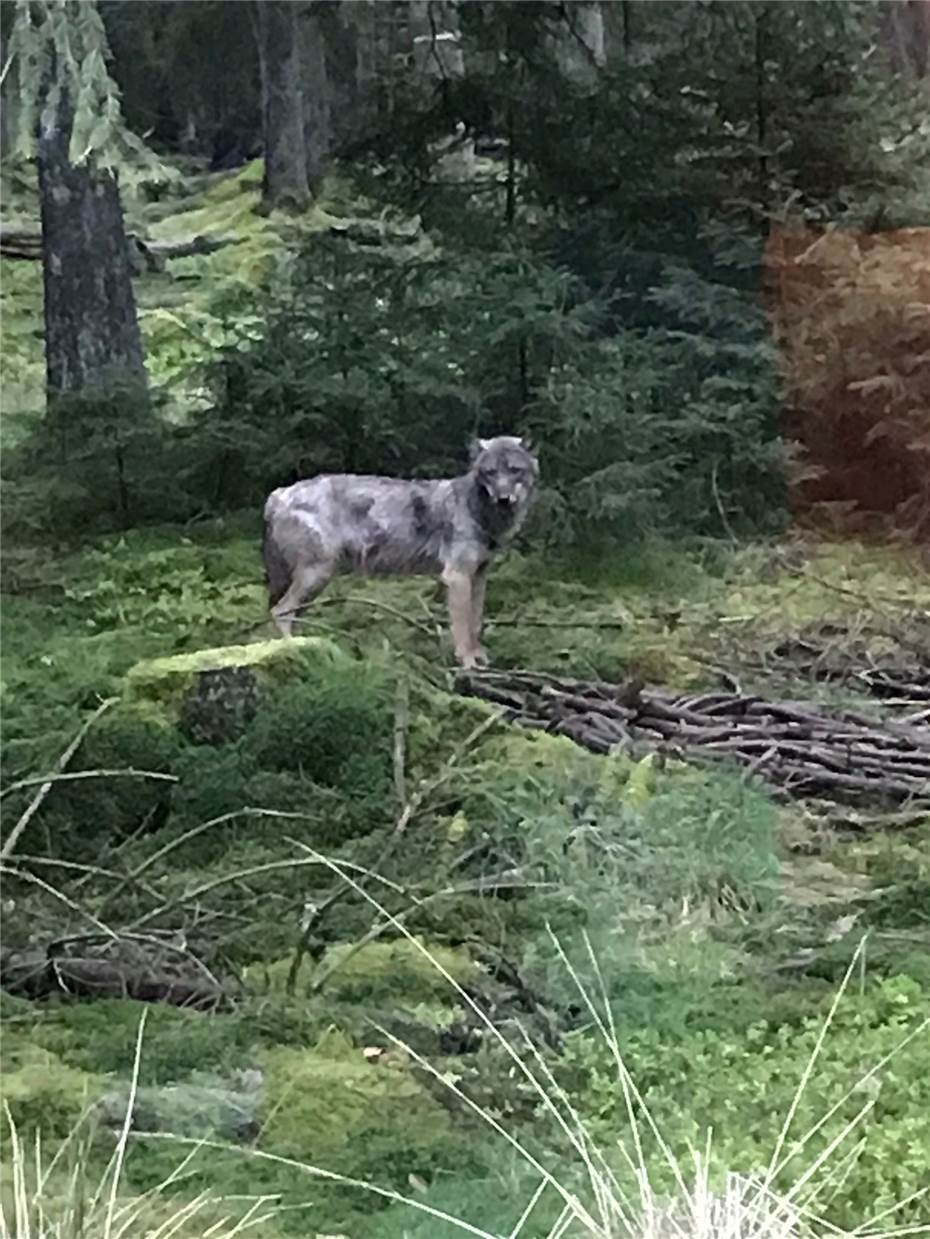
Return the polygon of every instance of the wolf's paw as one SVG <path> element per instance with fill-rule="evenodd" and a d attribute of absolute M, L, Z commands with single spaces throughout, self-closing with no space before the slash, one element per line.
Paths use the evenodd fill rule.
<path fill-rule="evenodd" d="M 473 670 L 488 666 L 489 661 L 487 655 L 483 649 L 479 648 L 478 649 L 466 652 L 458 657 L 458 661 L 464 670 Z"/>

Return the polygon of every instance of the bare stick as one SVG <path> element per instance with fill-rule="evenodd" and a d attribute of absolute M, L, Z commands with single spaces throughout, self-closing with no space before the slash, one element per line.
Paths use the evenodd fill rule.
<path fill-rule="evenodd" d="M 90 922 L 104 935 L 111 939 L 117 939 L 117 933 L 102 922 L 96 917 L 75 903 L 49 883 L 29 872 L 4 865 L 0 865 L 0 873 L 7 874 L 12 877 L 38 886 L 62 902 L 70 909 Z"/>
<path fill-rule="evenodd" d="M 120 881 L 125 876 L 116 870 L 93 865 L 53 858 L 19 853 L 17 859 L 21 863 L 69 870 L 78 872 L 84 875 L 82 882 L 94 877 Z M 139 887 L 147 895 L 152 898 L 158 898 L 157 893 L 150 887 L 140 882 Z M 108 896 L 98 908 L 98 914 L 101 910 L 104 902 L 108 902 Z M 79 884 L 75 883 L 72 889 L 76 888 Z"/>
<path fill-rule="evenodd" d="M 409 721 L 409 693 L 406 679 L 401 676 L 398 680 L 395 703 L 393 738 L 393 771 L 395 792 L 399 805 L 403 806 L 407 802 L 406 781 L 406 754 L 407 732 Z"/>
<path fill-rule="evenodd" d="M 0 793 L 0 799 L 21 789 L 39 784 L 45 784 L 101 778 L 124 777 L 143 778 L 174 783 L 179 781 L 177 776 L 170 774 L 133 768 L 122 769 L 101 769 L 63 773 L 52 775 L 28 777 L 11 784 Z M 9 839 L 0 856 L 0 860 L 5 857 L 9 843 Z"/>
<path fill-rule="evenodd" d="M 711 487 L 714 500 L 725 534 L 733 545 L 737 545 L 737 540 L 723 504 L 718 483 L 718 473 L 719 461 L 715 459 L 711 473 Z"/>
<path fill-rule="evenodd" d="M 501 720 L 495 715 L 490 715 L 477 726 L 451 755 L 437 777 L 429 783 L 421 786 L 404 804 L 385 845 L 372 867 L 375 872 L 379 871 L 391 855 L 413 818 L 422 810 L 426 797 L 438 791 L 452 775 L 460 758 L 494 725 Z M 353 886 L 345 880 L 336 886 L 322 902 L 312 910 L 303 927 L 288 973 L 286 984 L 287 992 L 293 992 L 304 959 L 309 950 L 313 933 L 326 913 L 351 892 Z M 339 876 L 339 869 L 333 869 Z"/>
<path fill-rule="evenodd" d="M 140 876 L 171 852 L 209 829 L 243 817 L 267 815 L 269 811 L 251 808 L 243 808 L 200 823 L 164 845 L 123 878 L 119 885 L 105 896 L 98 910 L 108 905 L 129 885 L 138 883 Z M 301 814 L 293 814 L 289 817 L 316 820 L 313 815 Z"/>
<path fill-rule="evenodd" d="M 272 872 L 284 871 L 313 865 L 317 866 L 330 864 L 325 860 L 320 859 L 298 858 L 285 861 L 274 861 L 236 871 L 205 882 L 146 913 L 133 922 L 130 928 L 135 931 L 166 913 L 184 905 L 213 890 L 245 878 Z M 341 861 L 340 866 L 358 872 L 365 876 L 373 876 L 397 892 L 403 889 L 396 884 L 374 874 L 363 866 L 346 861 Z M 286 817 L 292 816 L 282 812 L 279 816 Z"/>
<path fill-rule="evenodd" d="M 0 861 L 8 859 L 22 834 L 50 791 L 55 778 L 49 776 L 42 782 L 38 792 L 30 802 L 14 826 L 0 850 Z M 58 759 L 57 766 L 58 775 L 64 772 L 69 762 L 74 755 L 89 730 L 98 719 L 117 702 L 118 698 L 114 697 L 103 701 L 89 718 L 85 720 L 74 738 Z M 17 784 L 13 784 L 9 790 L 16 788 Z M 22 781 L 18 786 L 24 786 Z"/>

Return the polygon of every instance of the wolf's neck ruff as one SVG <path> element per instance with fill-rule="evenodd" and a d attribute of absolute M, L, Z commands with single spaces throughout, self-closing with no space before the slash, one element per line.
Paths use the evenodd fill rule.
<path fill-rule="evenodd" d="M 522 519 L 524 512 L 522 506 L 509 500 L 503 502 L 494 498 L 480 485 L 472 474 L 467 474 L 463 480 L 467 483 L 467 504 L 469 513 L 487 540 L 487 548 L 491 552 L 498 550 L 516 528 Z"/>

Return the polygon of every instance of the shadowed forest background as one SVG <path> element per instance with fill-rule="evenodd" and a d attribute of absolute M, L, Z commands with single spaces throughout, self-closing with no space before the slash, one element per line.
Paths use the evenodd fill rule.
<path fill-rule="evenodd" d="M 2 801 L 3 1229 L 14 1236 L 221 1235 L 492 1236 L 878 1235 L 930 1225 L 930 910 L 930 585 L 930 5 L 923 0 L 577 0 L 2 1 Z M 463 471 L 473 436 L 529 432 L 539 450 L 542 489 L 518 547 L 491 575 L 487 642 L 496 673 L 469 683 L 453 675 L 440 595 L 431 581 L 343 581 L 309 611 L 294 646 L 271 642 L 258 548 L 268 490 L 325 471 L 432 477 Z M 704 1197 L 690 1155 L 714 1129 Z M 764 1183 L 750 1208 L 727 1173 Z M 743 1230 L 727 1230 L 713 1202 L 728 1201 Z"/>

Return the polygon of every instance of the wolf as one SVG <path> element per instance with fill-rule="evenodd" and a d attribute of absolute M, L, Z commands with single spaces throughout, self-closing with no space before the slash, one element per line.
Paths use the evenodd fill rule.
<path fill-rule="evenodd" d="M 336 575 L 357 573 L 375 576 L 436 574 L 444 582 L 456 660 L 467 669 L 485 661 L 480 645 L 487 572 L 495 556 L 507 546 L 525 520 L 539 477 L 538 458 L 527 438 L 500 436 L 474 442 L 469 470 L 459 477 L 434 480 L 411 480 L 359 475 L 322 475 L 274 490 L 265 503 L 262 551 L 272 617 L 282 636 L 291 637 L 293 623 Z"/>

